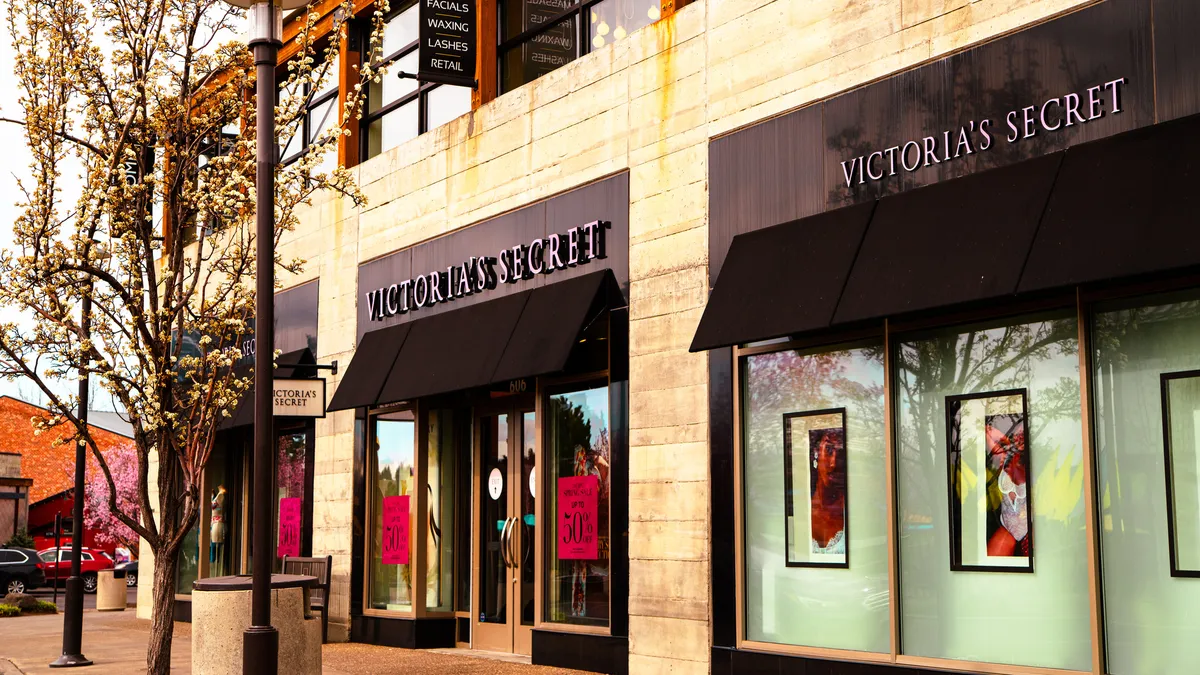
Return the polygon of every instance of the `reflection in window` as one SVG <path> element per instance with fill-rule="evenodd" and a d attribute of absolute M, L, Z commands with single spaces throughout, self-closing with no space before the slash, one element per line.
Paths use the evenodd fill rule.
<path fill-rule="evenodd" d="M 418 5 L 410 0 L 401 4 L 399 9 L 386 19 L 382 42 L 382 59 L 377 63 L 384 71 L 378 81 L 368 83 L 365 113 L 361 121 L 364 129 L 364 158 L 373 157 L 471 111 L 472 88 L 434 83 L 419 83 L 414 79 L 397 77 L 400 72 L 415 74 L 418 69 L 419 42 L 418 37 Z M 370 41 L 368 27 L 363 41 Z"/>
<path fill-rule="evenodd" d="M 501 93 L 509 91 L 563 66 L 584 54 L 621 39 L 660 18 L 659 0 L 605 0 L 575 4 L 572 0 L 500 0 L 500 34 L 498 51 L 500 63 Z M 556 17 L 562 17 L 558 22 L 550 23 Z"/>
<path fill-rule="evenodd" d="M 1083 432 L 1080 420 L 1077 323 L 1073 312 L 1014 323 L 939 330 L 901 340 L 894 354 L 895 371 L 901 623 L 901 650 L 908 655 L 1076 670 L 1091 668 L 1090 612 L 1083 484 Z M 951 554 L 956 531 L 961 538 L 962 563 L 1033 565 L 1033 574 L 958 570 Z M 956 528 L 949 495 L 971 495 L 963 505 L 965 526 Z M 963 458 L 956 490 L 948 486 L 955 441 Z M 1028 531 L 1037 537 L 1028 549 L 1022 544 Z M 1027 510 L 1032 519 L 1022 524 L 1020 513 Z M 1023 560 L 1036 546 L 1036 560 Z M 954 439 L 955 420 L 962 436 Z"/>
<path fill-rule="evenodd" d="M 610 567 L 609 513 L 610 481 L 610 418 L 607 386 L 549 396 L 546 407 L 546 517 L 556 525 L 546 528 L 546 619 L 551 622 L 607 627 L 609 621 Z"/>
<path fill-rule="evenodd" d="M 427 460 L 427 492 L 429 510 L 426 549 L 428 564 L 426 579 L 426 608 L 437 611 L 452 611 L 453 597 L 455 538 L 455 487 L 458 467 L 454 429 L 454 410 L 432 410 L 428 415 Z"/>
<path fill-rule="evenodd" d="M 298 82 L 282 83 L 279 93 L 279 103 L 287 110 L 297 110 L 297 105 L 302 107 L 301 117 L 294 125 L 282 126 L 278 129 L 281 164 L 287 164 L 295 161 L 312 149 L 340 123 L 338 112 L 339 61 L 336 56 L 326 64 L 313 65 L 313 79 L 320 78 L 316 84 L 305 84 Z M 318 150 L 323 153 L 321 162 L 314 169 L 314 173 L 327 173 L 337 167 L 336 142 L 327 142 Z"/>
<path fill-rule="evenodd" d="M 1200 579 L 1172 577 L 1172 548 L 1177 572 L 1197 564 L 1200 488 L 1197 484 L 1200 425 L 1196 380 L 1187 374 L 1200 369 L 1200 298 L 1195 292 L 1179 296 L 1142 299 L 1099 306 L 1093 320 L 1093 393 L 1095 440 L 1098 466 L 1100 525 L 1108 667 L 1114 675 L 1149 673 L 1192 673 L 1200 661 L 1200 612 Z M 1171 492 L 1167 492 L 1167 451 L 1171 459 Z"/>
<path fill-rule="evenodd" d="M 415 418 L 410 410 L 375 416 L 372 421 L 370 457 L 371 471 L 368 485 L 371 513 L 371 559 L 369 601 L 373 609 L 410 611 L 412 607 L 412 581 L 410 564 L 393 564 L 383 562 L 383 510 L 385 497 L 413 496 L 415 435 Z M 410 508 L 410 534 L 412 529 Z"/>
<path fill-rule="evenodd" d="M 308 505 L 304 504 L 307 482 L 307 433 L 301 429 L 297 431 L 278 433 L 276 440 L 276 485 L 277 493 L 273 505 L 275 515 L 274 522 L 273 542 L 279 542 L 280 510 L 280 500 L 289 498 L 301 500 L 301 533 L 308 532 L 311 526 L 307 521 Z M 299 555 L 306 555 L 302 549 Z"/>
<path fill-rule="evenodd" d="M 878 498 L 886 491 L 882 346 L 807 352 L 790 350 L 746 356 L 742 367 L 743 471 L 743 512 L 745 531 L 745 594 L 746 638 L 780 644 L 879 652 L 890 650 L 886 503 Z"/>

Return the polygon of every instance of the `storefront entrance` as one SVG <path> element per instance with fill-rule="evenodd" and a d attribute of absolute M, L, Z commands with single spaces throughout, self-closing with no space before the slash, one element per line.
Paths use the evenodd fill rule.
<path fill-rule="evenodd" d="M 477 457 L 475 530 L 479 539 L 473 566 L 474 575 L 473 648 L 530 655 L 535 602 L 535 547 L 537 528 L 535 512 L 536 485 L 537 425 L 532 398 L 522 397 L 499 406 L 487 406 L 476 412 L 475 452 Z"/>

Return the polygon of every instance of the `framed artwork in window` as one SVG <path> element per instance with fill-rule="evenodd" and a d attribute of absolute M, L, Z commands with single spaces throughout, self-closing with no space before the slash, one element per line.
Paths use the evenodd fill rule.
<path fill-rule="evenodd" d="M 849 535 L 846 408 L 784 413 L 784 481 L 786 566 L 791 567 L 849 567 Z"/>
<path fill-rule="evenodd" d="M 1010 390 L 950 396 L 946 397 L 951 566 L 952 571 L 983 572 L 1033 572 L 1033 490 L 1031 472 L 1027 389 Z"/>
<path fill-rule="evenodd" d="M 1168 526 L 1171 573 L 1172 577 L 1185 577 L 1200 578 L 1200 370 L 1161 374 L 1161 386 Z"/>

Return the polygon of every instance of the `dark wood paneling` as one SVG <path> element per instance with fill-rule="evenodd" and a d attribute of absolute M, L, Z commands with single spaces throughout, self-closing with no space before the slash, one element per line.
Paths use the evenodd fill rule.
<path fill-rule="evenodd" d="M 733 357 L 731 348 L 722 348 L 709 351 L 709 420 L 710 474 L 712 482 L 710 489 L 712 532 L 711 546 L 712 572 L 712 588 L 713 644 L 720 647 L 734 647 L 737 643 L 736 616 L 735 491 L 741 488 L 734 481 L 734 460 Z M 714 674 L 718 672 L 714 661 Z"/>
<path fill-rule="evenodd" d="M 1177 116 L 1200 108 L 1194 74 L 1200 65 L 1200 43 L 1191 34 L 1200 19 L 1200 3 L 1189 0 L 1153 0 L 1156 32 L 1151 30 L 1151 0 L 1108 0 L 819 103 L 714 139 L 710 145 L 710 283 L 715 283 L 733 236 L 833 209 L 1049 154 L 1079 144 L 1155 123 L 1154 39 L 1160 61 L 1158 96 L 1166 114 Z M 1008 143 L 1007 113 L 1075 92 L 1086 99 L 1087 88 L 1124 77 L 1120 113 Z M 841 162 L 933 136 L 941 143 L 945 131 L 954 135 L 975 121 L 971 152 L 909 173 L 901 171 L 880 181 L 847 187 Z M 990 120 L 991 147 L 977 150 L 986 141 L 977 130 L 984 119 Z"/>
<path fill-rule="evenodd" d="M 350 641 L 385 646 L 412 649 L 455 648 L 456 624 L 455 618 L 432 618 L 416 619 L 386 618 L 371 616 L 354 616 L 352 620 Z"/>
<path fill-rule="evenodd" d="M 731 241 L 736 235 L 809 216 L 824 210 L 825 199 L 821 176 L 822 150 L 820 143 L 822 123 L 822 109 L 818 104 L 748 128 L 726 137 L 714 139 L 710 145 L 710 280 L 716 280 Z"/>
<path fill-rule="evenodd" d="M 618 675 L 628 674 L 628 639 L 624 637 L 569 633 L 536 629 L 532 630 L 532 664 Z"/>
<path fill-rule="evenodd" d="M 1154 90 L 1149 0 L 1110 0 L 853 91 L 825 102 L 825 174 L 829 208 L 892 194 L 1037 157 L 1081 143 L 1153 124 Z M 960 128 L 987 119 L 993 144 L 987 149 L 947 160 L 925 167 L 847 189 L 841 161 L 933 136 L 941 149 L 944 131 L 956 138 Z M 1087 89 L 1123 77 L 1121 112 L 1054 131 L 1039 130 L 1034 136 L 1008 142 L 1007 113 L 1032 106 L 1073 93 L 1086 99 Z M 1048 121 L 1063 113 L 1053 105 L 1048 112 Z M 975 135 L 975 143 L 982 144 L 983 136 Z"/>
<path fill-rule="evenodd" d="M 1200 112 L 1200 80 L 1197 76 L 1200 71 L 1200 41 L 1197 37 L 1197 31 L 1200 27 L 1200 3 L 1195 0 L 1153 0 L 1153 13 L 1158 121 L 1167 121 Z"/>
<path fill-rule="evenodd" d="M 363 264 L 359 266 L 357 302 L 357 339 L 367 331 L 407 322 L 520 292 L 559 280 L 583 275 L 604 268 L 611 269 L 624 292 L 628 294 L 629 173 L 623 173 L 573 190 Z M 613 224 L 606 237 L 608 258 L 512 284 L 502 284 L 494 290 L 391 317 L 382 321 L 370 321 L 365 293 L 409 279 L 415 274 L 427 274 L 434 271 L 444 272 L 447 266 L 460 264 L 472 257 L 496 256 L 502 251 L 554 233 L 560 233 L 595 220 L 608 220 Z"/>

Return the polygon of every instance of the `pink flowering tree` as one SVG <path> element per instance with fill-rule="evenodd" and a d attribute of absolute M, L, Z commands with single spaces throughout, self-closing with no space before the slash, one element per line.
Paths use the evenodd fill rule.
<path fill-rule="evenodd" d="M 94 541 L 101 546 L 123 547 L 137 551 L 138 535 L 110 510 L 113 503 L 118 510 L 128 518 L 136 521 L 140 520 L 136 448 L 131 443 L 112 448 L 104 453 L 116 491 L 116 500 L 109 500 L 109 484 L 100 468 L 94 461 L 89 463 L 86 474 L 86 489 L 84 499 L 84 528 L 93 534 Z"/>

